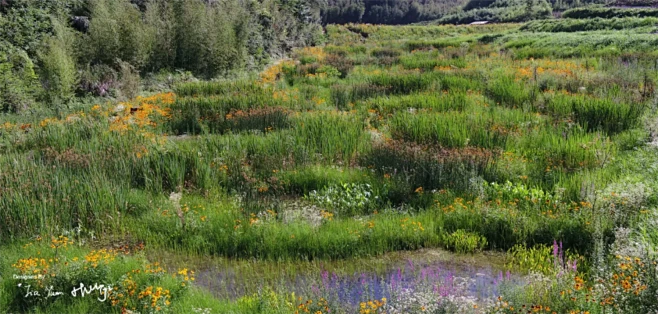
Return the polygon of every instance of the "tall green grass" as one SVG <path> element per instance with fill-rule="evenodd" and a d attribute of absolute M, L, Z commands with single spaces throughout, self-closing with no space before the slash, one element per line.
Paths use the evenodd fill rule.
<path fill-rule="evenodd" d="M 643 113 L 644 113 L 646 106 L 642 104 L 621 102 L 614 99 L 603 99 L 580 95 L 571 96 L 563 95 L 558 95 L 550 99 L 547 104 L 546 109 L 549 113 L 564 116 L 573 115 L 573 119 L 589 131 L 603 131 L 610 135 L 616 134 L 637 126 Z"/>
<path fill-rule="evenodd" d="M 210 81 L 202 82 L 197 82 L 181 83 L 174 87 L 174 91 L 179 97 L 194 96 L 202 96 L 223 95 L 239 93 L 244 95 L 254 93 L 260 94 L 266 89 L 252 81 L 246 80 L 242 81 L 222 81 L 214 82 Z"/>
<path fill-rule="evenodd" d="M 509 137 L 521 131 L 521 124 L 528 123 L 538 120 L 536 116 L 524 113 L 519 110 L 509 110 L 492 107 L 494 108 L 472 112 L 460 112 L 430 113 L 420 112 L 416 114 L 408 113 L 397 113 L 391 118 L 390 125 L 391 133 L 394 138 L 421 143 L 431 143 L 440 145 L 444 147 L 460 147 L 473 146 L 486 148 L 505 147 Z"/>
<path fill-rule="evenodd" d="M 473 98 L 462 92 L 453 92 L 451 93 L 416 93 L 407 95 L 373 98 L 360 103 L 369 109 L 373 109 L 383 114 L 393 114 L 397 112 L 412 109 L 425 109 L 436 112 L 453 110 L 458 111 L 463 111 L 475 104 Z"/>

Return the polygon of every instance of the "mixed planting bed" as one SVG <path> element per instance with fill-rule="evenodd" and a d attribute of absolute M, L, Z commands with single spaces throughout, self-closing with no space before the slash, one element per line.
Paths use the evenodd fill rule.
<path fill-rule="evenodd" d="M 173 90 L 120 103 L 101 104 L 57 117 L 5 116 L 0 124 L 0 253 L 0 311 L 48 313 L 521 313 L 649 313 L 658 307 L 655 249 L 658 237 L 652 225 L 656 220 L 656 152 L 653 145 L 656 57 L 640 42 L 653 18 L 618 25 L 595 24 L 587 42 L 564 32 L 570 25 L 530 23 L 520 32 L 519 25 L 382 27 L 369 25 L 328 26 L 326 46 L 297 49 L 292 59 L 280 61 L 257 76 L 238 80 L 182 83 Z M 477 276 L 455 277 L 430 263 L 404 262 L 381 271 L 365 272 L 344 265 L 402 251 L 436 252 L 437 248 L 503 262 L 489 270 L 490 281 L 478 294 Z M 166 263 L 161 252 L 223 261 L 220 265 L 237 269 L 234 273 L 195 272 L 183 263 Z M 105 285 L 90 297 L 70 296 L 80 283 Z M 630 25 L 636 32 L 630 39 L 606 30 Z M 288 279 L 260 280 L 285 268 Z M 64 296 L 45 297 L 50 286 L 65 292 Z M 38 277 L 22 282 L 13 275 Z M 29 289 L 41 291 L 42 296 L 28 295 Z M 294 274 L 297 268 L 310 267 L 310 271 Z M 331 270 L 337 264 L 350 270 Z M 235 284 L 243 278 L 251 284 Z"/>

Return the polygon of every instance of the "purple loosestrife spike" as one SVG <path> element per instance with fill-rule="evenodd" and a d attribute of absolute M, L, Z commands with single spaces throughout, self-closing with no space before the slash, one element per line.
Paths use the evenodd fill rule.
<path fill-rule="evenodd" d="M 556 258 L 558 257 L 558 248 L 559 250 L 557 243 L 556 239 L 555 241 L 554 239 L 553 248 L 553 257 Z"/>
<path fill-rule="evenodd" d="M 450 292 L 449 288 L 445 286 L 441 286 L 440 289 L 440 296 L 445 297 L 447 297 L 450 293 Z"/>
<path fill-rule="evenodd" d="M 573 263 L 572 268 L 574 272 L 577 271 L 577 260 L 574 260 Z"/>

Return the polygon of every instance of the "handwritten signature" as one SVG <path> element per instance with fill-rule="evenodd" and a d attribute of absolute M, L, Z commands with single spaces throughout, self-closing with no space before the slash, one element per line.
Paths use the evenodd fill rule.
<path fill-rule="evenodd" d="M 112 289 L 112 286 L 101 284 L 96 283 L 90 286 L 86 286 L 80 282 L 78 286 L 73 288 L 70 293 L 72 297 L 86 297 L 94 292 L 98 292 L 101 296 L 96 299 L 99 301 L 104 303 L 107 299 L 109 294 Z M 54 291 L 53 286 L 45 287 L 45 294 L 36 289 L 32 289 L 32 285 L 27 285 L 26 288 L 25 298 L 36 297 L 43 297 L 47 298 L 56 297 L 64 295 L 64 292 L 58 291 Z M 24 285 L 20 283 L 16 286 L 21 287 Z"/>

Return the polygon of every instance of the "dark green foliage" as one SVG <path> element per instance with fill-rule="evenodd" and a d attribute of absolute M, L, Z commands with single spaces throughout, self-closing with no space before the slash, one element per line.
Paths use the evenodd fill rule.
<path fill-rule="evenodd" d="M 34 66 L 31 60 L 25 52 L 20 50 L 12 49 L 6 52 L 0 51 L 0 112 L 11 112 L 15 113 L 29 108 L 34 101 L 38 87 L 38 82 L 37 77 L 34 71 Z"/>
<path fill-rule="evenodd" d="M 623 50 L 625 55 L 651 58 L 655 51 L 655 47 L 658 43 L 658 38 L 653 34 L 631 33 L 604 33 L 598 34 L 573 32 L 575 33 L 561 33 L 556 36 L 550 35 L 553 33 L 536 33 L 536 36 L 530 37 L 525 33 L 509 34 L 500 38 L 505 48 L 513 48 L 516 58 L 523 59 L 532 57 L 539 58 L 552 56 L 559 57 L 581 57 L 604 56 L 621 56 Z"/>
<path fill-rule="evenodd" d="M 81 64 L 96 64 L 101 63 L 116 66 L 117 58 L 140 68 L 145 65 L 148 59 L 154 37 L 152 29 L 146 27 L 141 18 L 141 12 L 127 0 L 112 1 L 108 0 L 91 1 L 89 8 L 90 12 L 90 24 L 88 32 L 82 39 L 82 45 Z"/>
<path fill-rule="evenodd" d="M 176 28 L 174 36 L 175 40 L 176 62 L 173 66 L 186 69 L 205 77 L 213 77 L 235 68 L 240 68 L 244 58 L 244 47 L 245 37 L 239 38 L 238 34 L 245 34 L 245 24 L 238 21 L 237 17 L 244 15 L 237 6 L 225 8 L 214 6 L 209 6 L 201 1 L 194 0 L 190 1 L 180 1 L 175 3 Z M 227 14 L 232 11 L 236 11 L 235 14 Z"/>
<path fill-rule="evenodd" d="M 78 80 L 78 75 L 76 67 L 76 60 L 74 59 L 73 48 L 76 39 L 72 30 L 58 23 L 55 23 L 55 35 L 49 38 L 45 42 L 45 48 L 39 54 L 39 58 L 41 62 L 40 75 L 44 89 L 46 93 L 45 98 L 51 106 L 56 105 L 60 105 L 69 101 L 73 98 Z"/>
<path fill-rule="evenodd" d="M 329 0 L 325 8 L 323 8 L 323 23 L 328 24 L 363 23 L 382 24 L 408 24 L 435 19 L 459 9 L 460 4 L 466 0 L 453 1 L 443 0 L 394 0 Z"/>
<path fill-rule="evenodd" d="M 3 1 L 0 7 L 0 29 L 2 29 L 2 38 L 6 43 L 15 47 L 26 51 L 30 57 L 34 57 L 41 46 L 43 40 L 54 33 L 54 26 L 52 22 L 51 15 L 56 15 L 60 13 L 69 6 L 74 7 L 82 1 L 30 0 L 13 0 L 9 2 Z"/>
<path fill-rule="evenodd" d="M 479 1 L 475 0 L 465 6 L 463 11 L 451 14 L 438 19 L 436 23 L 445 24 L 467 24 L 476 21 L 485 21 L 502 23 L 505 22 L 518 22 L 531 20 L 535 19 L 550 18 L 552 13 L 551 6 L 546 0 L 511 0 Z"/>
<path fill-rule="evenodd" d="M 530 22 L 521 27 L 521 30 L 536 32 L 573 32 L 584 31 L 607 30 L 614 30 L 631 29 L 641 27 L 648 27 L 655 26 L 658 22 L 658 18 L 637 18 L 633 17 L 619 18 L 612 18 L 612 19 L 596 17 L 597 18 L 585 19 L 571 19 L 549 20 L 540 20 Z"/>
<path fill-rule="evenodd" d="M 633 9 L 617 8 L 595 7 L 583 7 L 581 8 L 576 8 L 568 10 L 562 13 L 562 18 L 576 19 L 601 18 L 608 19 L 612 18 L 635 17 L 639 18 L 644 17 L 658 17 L 658 9 Z"/>
<path fill-rule="evenodd" d="M 342 182 L 365 183 L 372 183 L 370 177 L 365 175 L 365 172 L 359 171 L 352 169 L 338 169 L 330 167 L 314 166 L 310 166 L 292 171 L 287 171 L 282 174 L 282 179 L 285 183 L 286 191 L 299 195 L 304 195 L 309 193 L 314 190 L 320 190 L 330 185 L 336 185 Z"/>
<path fill-rule="evenodd" d="M 318 4 L 311 1 L 283 1 L 277 0 L 262 2 L 179 0 L 170 1 L 158 0 L 145 1 L 115 0 L 86 1 L 82 0 L 57 1 L 53 0 L 14 0 L 0 2 L 0 27 L 4 32 L 0 44 L 2 58 L 24 51 L 38 69 L 37 73 L 46 93 L 26 92 L 20 85 L 31 86 L 33 82 L 21 82 L 20 76 L 3 74 L 6 89 L 12 92 L 4 92 L 7 103 L 21 103 L 1 107 L 26 108 L 37 93 L 52 108 L 59 108 L 71 101 L 75 93 L 107 96 L 136 95 L 137 88 L 126 94 L 126 69 L 130 68 L 133 73 L 145 74 L 163 71 L 185 70 L 208 79 L 246 68 L 259 69 L 268 63 L 271 55 L 281 55 L 300 45 L 311 45 L 322 41 Z M 352 68 L 350 62 L 342 59 L 335 62 L 343 76 Z M 4 73 L 13 66 L 6 64 Z"/>
<path fill-rule="evenodd" d="M 351 88 L 346 85 L 338 84 L 331 87 L 331 98 L 334 105 L 337 109 L 341 110 L 345 110 L 349 108 L 348 105 L 351 100 Z"/>

